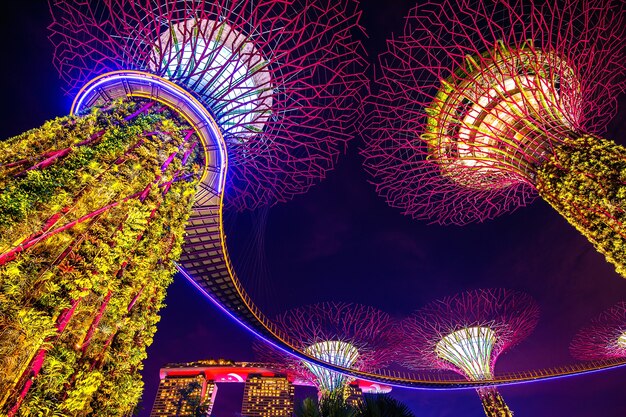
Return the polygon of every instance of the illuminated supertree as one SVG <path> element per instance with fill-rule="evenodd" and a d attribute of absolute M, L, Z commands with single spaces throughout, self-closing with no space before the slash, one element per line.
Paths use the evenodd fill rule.
<path fill-rule="evenodd" d="M 404 34 L 388 42 L 388 51 L 381 56 L 378 89 L 371 100 L 372 118 L 366 121 L 365 132 L 368 143 L 363 151 L 366 169 L 373 174 L 377 192 L 391 204 L 414 218 L 426 218 L 441 224 L 463 224 L 490 219 L 531 202 L 538 194 L 581 232 L 616 266 L 619 273 L 626 276 L 625 228 L 626 214 L 625 196 L 626 149 L 599 136 L 615 111 L 616 98 L 625 88 L 624 19 L 623 2 L 600 0 L 562 0 L 537 4 L 531 1 L 511 0 L 448 0 L 418 4 L 406 19 Z"/>
<path fill-rule="evenodd" d="M 574 338 L 570 346 L 570 351 L 575 358 L 583 360 L 600 360 L 626 358 L 626 302 L 620 302 L 611 308 L 605 311 L 596 318 L 587 326 L 581 329 Z"/>
<path fill-rule="evenodd" d="M 306 191 L 329 171 L 351 136 L 361 96 L 367 84 L 360 44 L 350 36 L 358 17 L 353 0 L 338 1 L 288 0 L 283 1 L 177 0 L 105 0 L 101 2 L 51 0 L 54 22 L 50 27 L 55 48 L 54 62 L 64 80 L 76 91 L 96 75 L 112 70 L 135 69 L 155 74 L 172 81 L 193 93 L 215 118 L 228 145 L 229 161 L 227 202 L 238 210 L 287 200 Z"/>
<path fill-rule="evenodd" d="M 401 342 L 399 348 L 401 362 L 412 369 L 429 369 L 450 370 L 460 374 L 469 380 L 477 381 L 493 379 L 496 361 L 501 354 L 528 336 L 534 328 L 538 320 L 539 310 L 533 299 L 525 294 L 502 289 L 489 289 L 465 292 L 430 303 L 402 322 Z M 512 413 L 495 387 L 482 387 L 477 389 L 486 415 L 490 417 L 510 417 Z"/>
<path fill-rule="evenodd" d="M 392 318 L 386 313 L 374 308 L 357 304 L 335 303 L 320 303 L 290 310 L 277 317 L 275 321 L 279 328 L 294 339 L 298 348 L 314 357 L 332 364 L 364 371 L 373 371 L 383 368 L 392 361 L 397 331 Z M 280 364 L 303 379 L 312 383 L 317 387 L 320 396 L 342 393 L 348 397 L 349 377 L 300 360 L 261 343 L 257 343 L 255 349 L 262 359 L 269 362 Z"/>
<path fill-rule="evenodd" d="M 231 203 L 240 209 L 284 200 L 306 189 L 329 170 L 346 140 L 365 81 L 361 71 L 360 43 L 351 40 L 350 32 L 359 25 L 354 1 L 176 1 L 155 0 L 53 1 L 49 4 L 55 21 L 51 26 L 56 65 L 73 92 L 80 87 L 72 107 L 72 115 L 47 122 L 43 126 L 0 143 L 0 414 L 11 416 L 48 413 L 110 416 L 130 414 L 141 394 L 142 384 L 139 372 L 159 319 L 158 313 L 174 270 L 172 263 L 180 257 L 185 233 L 195 240 L 186 243 L 183 260 L 194 258 L 198 247 L 215 234 L 213 219 L 220 218 L 225 172 L 231 175 L 225 189 L 232 190 Z M 227 170 L 226 150 L 230 154 L 233 170 Z M 191 214 L 199 221 L 185 229 Z"/>

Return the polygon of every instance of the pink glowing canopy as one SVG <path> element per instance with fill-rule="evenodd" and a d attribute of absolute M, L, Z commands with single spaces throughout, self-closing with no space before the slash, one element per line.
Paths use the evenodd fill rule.
<path fill-rule="evenodd" d="M 480 289 L 457 294 L 429 303 L 402 322 L 401 342 L 399 352 L 401 362 L 414 369 L 441 369 L 450 370 L 474 379 L 490 379 L 493 375 L 494 367 L 499 355 L 528 336 L 537 324 L 539 316 L 539 307 L 529 295 L 515 291 L 503 289 Z M 450 343 L 458 343 L 460 348 L 452 347 L 452 355 L 445 355 L 442 348 L 446 341 Z M 483 355 L 486 362 L 482 370 L 477 360 Z M 449 360 L 450 356 L 455 356 L 453 361 Z M 481 339 L 488 340 L 484 344 Z M 474 344 L 469 346 L 468 341 Z"/>
<path fill-rule="evenodd" d="M 316 357 L 323 356 L 323 360 L 348 368 L 352 368 L 364 371 L 373 371 L 384 368 L 393 360 L 397 337 L 396 322 L 386 313 L 372 307 L 355 304 L 341 303 L 319 303 L 290 310 L 278 316 L 276 320 L 277 326 L 297 344 L 298 348 Z M 281 364 L 287 369 L 325 389 L 330 388 L 324 385 L 324 379 L 345 379 L 341 375 L 312 365 L 306 366 L 298 359 L 259 343 L 254 348 L 263 360 Z M 326 385 L 333 385 L 336 381 L 330 382 L 326 381 Z"/>
<path fill-rule="evenodd" d="M 536 196 L 534 172 L 554 143 L 575 132 L 601 133 L 615 111 L 616 96 L 625 88 L 624 9 L 619 1 L 593 0 L 561 0 L 541 3 L 515 0 L 444 0 L 420 2 L 407 16 L 403 33 L 387 42 L 387 51 L 380 56 L 380 73 L 369 104 L 369 115 L 363 127 L 366 145 L 362 151 L 365 167 L 372 175 L 377 192 L 393 206 L 411 216 L 442 224 L 463 224 L 487 220 L 530 203 Z"/>
<path fill-rule="evenodd" d="M 587 326 L 581 329 L 574 338 L 570 346 L 570 351 L 575 358 L 583 360 L 602 360 L 620 358 L 626 358 L 626 302 L 620 302 L 602 313 Z"/>
<path fill-rule="evenodd" d="M 351 35 L 360 33 L 356 0 L 245 0 L 241 1 L 165 0 L 125 0 L 79 1 L 49 0 L 54 23 L 50 25 L 50 37 L 55 47 L 54 62 L 61 76 L 69 84 L 69 92 L 74 93 L 93 77 L 112 70 L 134 69 L 153 73 L 176 83 L 194 94 L 214 116 L 228 144 L 229 160 L 227 202 L 237 209 L 252 209 L 262 205 L 285 201 L 308 190 L 332 168 L 351 137 L 367 82 L 362 47 Z"/>

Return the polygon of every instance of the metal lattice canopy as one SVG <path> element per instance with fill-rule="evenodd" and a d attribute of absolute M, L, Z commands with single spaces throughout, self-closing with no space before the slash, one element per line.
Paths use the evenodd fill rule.
<path fill-rule="evenodd" d="M 581 329 L 576 335 L 571 343 L 570 350 L 573 356 L 578 359 L 585 360 L 600 360 L 620 358 L 626 358 L 626 302 L 621 302 L 602 313 L 587 326 Z"/>
<path fill-rule="evenodd" d="M 275 322 L 279 329 L 287 334 L 297 344 L 297 348 L 320 360 L 346 368 L 350 368 L 368 372 L 384 368 L 393 360 L 396 338 L 396 330 L 394 322 L 388 314 L 374 308 L 356 304 L 338 303 L 320 303 L 290 310 L 277 317 Z M 309 364 L 263 344 L 258 344 L 254 348 L 263 360 L 284 364 L 285 368 L 294 372 L 302 378 L 315 384 L 321 391 L 330 392 L 342 387 L 349 380 L 346 376 L 313 364 Z"/>
<path fill-rule="evenodd" d="M 563 139 L 585 133 L 600 134 L 615 111 L 616 96 L 625 88 L 624 10 L 622 2 L 599 0 L 561 0 L 539 4 L 531 1 L 445 0 L 421 2 L 407 15 L 404 32 L 387 43 L 387 51 L 380 56 L 380 72 L 369 103 L 369 117 L 362 126 L 367 145 L 362 151 L 365 167 L 371 174 L 378 193 L 405 214 L 443 224 L 463 224 L 490 219 L 529 203 L 536 197 L 535 174 L 537 167 Z"/>
<path fill-rule="evenodd" d="M 532 332 L 538 320 L 539 309 L 535 301 L 529 296 L 519 292 L 502 289 L 482 289 L 462 293 L 431 302 L 402 322 L 402 343 L 399 348 L 401 362 L 413 369 L 437 369 L 454 371 L 471 380 L 492 379 L 495 365 L 499 355 L 525 338 Z"/>
<path fill-rule="evenodd" d="M 368 82 L 364 74 L 365 63 L 361 44 L 352 37 L 353 31 L 360 31 L 355 1 L 307 0 L 212 1 L 194 0 L 104 0 L 99 2 L 51 0 L 52 23 L 50 37 L 55 47 L 54 62 L 61 76 L 69 84 L 69 93 L 74 93 L 92 78 L 105 72 L 130 69 L 150 72 L 174 82 L 193 93 L 212 114 L 225 137 L 229 153 L 227 203 L 237 209 L 250 209 L 287 200 L 306 191 L 331 169 L 350 138 Z"/>

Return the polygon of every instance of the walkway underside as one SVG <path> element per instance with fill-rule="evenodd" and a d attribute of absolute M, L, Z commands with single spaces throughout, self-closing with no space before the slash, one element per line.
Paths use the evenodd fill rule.
<path fill-rule="evenodd" d="M 470 381 L 455 376 L 446 374 L 382 371 L 372 373 L 343 368 L 323 362 L 295 348 L 296 342 L 274 325 L 256 306 L 245 291 L 237 277 L 227 252 L 222 221 L 221 196 L 204 187 L 198 195 L 197 206 L 187 229 L 187 237 L 180 263 L 179 270 L 213 301 L 225 309 L 242 325 L 260 337 L 286 352 L 320 366 L 361 379 L 401 387 L 429 389 L 454 389 L 513 384 L 575 375 L 626 366 L 626 360 L 614 360 L 598 362 L 590 362 L 554 368 L 532 370 L 498 375 L 492 380 Z"/>

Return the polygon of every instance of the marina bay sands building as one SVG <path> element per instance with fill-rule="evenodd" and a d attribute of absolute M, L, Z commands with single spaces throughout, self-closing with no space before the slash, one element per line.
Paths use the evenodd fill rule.
<path fill-rule="evenodd" d="M 282 374 L 266 375 L 262 373 L 252 374 L 248 375 L 244 389 L 244 395 L 242 405 L 242 416 L 247 417 L 259 417 L 282 416 L 290 417 L 293 413 L 295 388 L 293 384 L 286 375 Z"/>
<path fill-rule="evenodd" d="M 191 363 L 166 365 L 160 372 L 160 382 L 153 408 L 150 417 L 210 415 L 217 396 L 218 388 L 216 383 L 245 383 L 241 414 L 247 417 L 289 417 L 293 415 L 294 403 L 294 381 L 287 374 L 279 373 L 271 364 L 236 362 L 221 360 L 208 360 Z"/>
<path fill-rule="evenodd" d="M 210 415 L 217 391 L 217 388 L 214 382 L 209 380 L 202 374 L 190 376 L 183 375 L 169 376 L 161 379 L 155 402 L 151 413 L 151 417 L 162 417 L 174 415 L 187 416 L 197 415 L 198 410 L 206 411 L 206 415 Z"/>
<path fill-rule="evenodd" d="M 287 370 L 279 364 L 244 362 L 236 362 L 221 359 L 179 364 L 168 364 L 160 370 L 160 383 L 150 417 L 181 416 L 210 416 L 219 392 L 218 385 L 225 383 L 244 383 L 241 413 L 242 417 L 292 417 L 294 410 L 295 387 L 313 386 L 310 382 Z M 354 401 L 364 393 L 388 393 L 392 388 L 369 382 L 357 380 L 350 385 L 350 400 Z"/>

